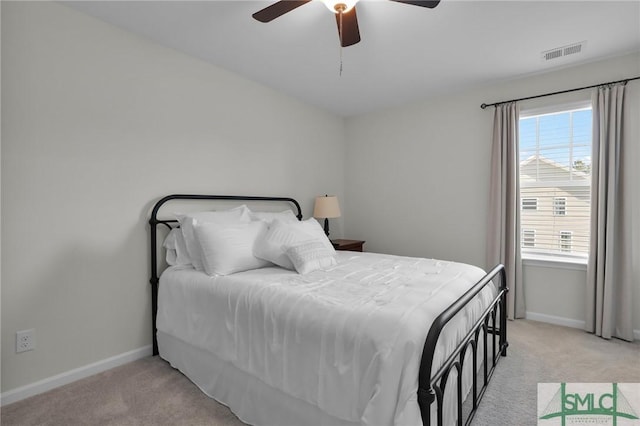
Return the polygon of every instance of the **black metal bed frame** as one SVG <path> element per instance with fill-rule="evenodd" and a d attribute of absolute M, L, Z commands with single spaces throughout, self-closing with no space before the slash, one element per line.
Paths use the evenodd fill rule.
<path fill-rule="evenodd" d="M 506 297 L 508 290 L 504 265 L 497 265 L 461 297 L 440 314 L 434 321 L 428 333 L 424 344 L 419 372 L 417 397 L 424 426 L 431 426 L 431 409 L 435 401 L 437 410 L 437 425 L 443 425 L 442 409 L 447 381 L 452 371 L 457 371 L 457 425 L 469 425 L 474 416 L 500 358 L 507 355 L 507 326 Z M 162 220 L 158 218 L 159 209 L 167 202 L 173 200 L 220 200 L 282 202 L 293 204 L 297 210 L 296 217 L 302 221 L 302 212 L 299 204 L 294 198 L 282 197 L 174 194 L 163 197 L 153 207 L 149 221 L 150 228 L 152 311 L 153 355 L 158 355 L 157 334 L 156 324 L 159 280 L 157 250 L 157 225 L 163 225 L 170 229 L 177 225 L 178 221 L 174 219 Z M 437 342 L 443 328 L 468 303 L 483 289 L 498 277 L 500 282 L 498 293 L 480 317 L 439 369 L 433 373 L 433 359 Z M 472 367 L 471 410 L 463 421 L 463 405 L 462 384 L 464 361 L 470 347 L 472 351 Z M 483 343 L 482 360 L 483 368 L 481 374 L 483 380 L 478 390 L 478 355 L 480 338 Z M 491 335 L 491 355 L 487 354 Z"/>

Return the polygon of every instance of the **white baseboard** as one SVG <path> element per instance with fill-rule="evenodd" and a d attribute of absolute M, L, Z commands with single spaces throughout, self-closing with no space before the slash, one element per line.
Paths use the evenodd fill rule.
<path fill-rule="evenodd" d="M 121 354 L 78 368 L 50 377 L 46 379 L 4 392 L 0 396 L 0 407 L 47 391 L 110 369 L 152 355 L 152 346 L 149 345 L 144 347 Z"/>
<path fill-rule="evenodd" d="M 549 315 L 526 311 L 526 319 L 558 325 L 574 328 L 584 329 L 585 323 L 584 321 Z"/>
<path fill-rule="evenodd" d="M 574 328 L 584 329 L 585 323 L 584 321 L 567 318 L 532 312 L 526 312 L 526 319 L 558 325 Z M 633 330 L 634 340 L 640 340 L 640 330 Z"/>

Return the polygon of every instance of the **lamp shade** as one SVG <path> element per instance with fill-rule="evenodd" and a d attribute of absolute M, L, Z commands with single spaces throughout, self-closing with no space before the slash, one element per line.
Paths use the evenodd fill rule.
<path fill-rule="evenodd" d="M 317 197 L 316 196 L 313 216 L 316 218 L 336 218 L 341 216 L 341 214 L 338 201 L 337 196 L 321 196 Z"/>

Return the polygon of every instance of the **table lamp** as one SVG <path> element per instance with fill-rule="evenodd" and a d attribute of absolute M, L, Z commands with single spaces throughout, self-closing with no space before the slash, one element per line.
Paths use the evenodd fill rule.
<path fill-rule="evenodd" d="M 313 216 L 320 219 L 324 218 L 324 231 L 328 238 L 329 235 L 329 227 L 328 218 L 336 218 L 341 216 L 341 214 L 338 201 L 337 196 L 330 196 L 326 195 L 316 197 Z"/>

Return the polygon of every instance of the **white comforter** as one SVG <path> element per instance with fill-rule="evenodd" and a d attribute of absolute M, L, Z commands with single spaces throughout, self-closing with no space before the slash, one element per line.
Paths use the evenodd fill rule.
<path fill-rule="evenodd" d="M 338 264 L 330 270 L 301 275 L 279 268 L 265 268 L 222 277 L 211 277 L 191 269 L 169 268 L 161 275 L 157 329 L 212 353 L 282 392 L 315 405 L 330 415 L 346 421 L 367 424 L 398 424 L 409 404 L 416 405 L 417 380 L 421 355 L 427 332 L 434 318 L 482 277 L 485 271 L 473 266 L 452 262 L 366 253 L 338 252 Z M 491 300 L 496 290 L 492 286 L 481 293 L 479 298 L 448 325 L 436 351 L 434 364 L 440 364 Z"/>

